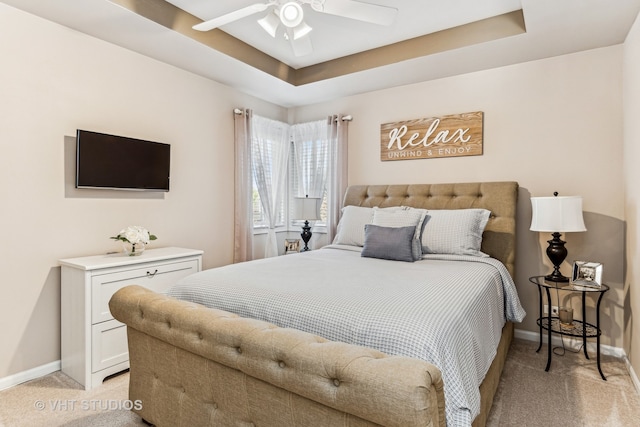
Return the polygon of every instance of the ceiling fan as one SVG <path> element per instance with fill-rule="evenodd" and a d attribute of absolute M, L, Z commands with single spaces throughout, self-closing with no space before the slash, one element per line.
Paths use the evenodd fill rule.
<path fill-rule="evenodd" d="M 284 27 L 284 35 L 290 42 L 296 56 L 301 56 L 311 53 L 312 47 L 308 34 L 312 31 L 312 27 L 304 22 L 304 12 L 302 5 L 310 5 L 311 9 L 317 12 L 353 19 L 374 24 L 387 26 L 392 24 L 395 19 L 398 10 L 394 8 L 351 0 L 270 0 L 265 3 L 258 3 L 250 5 L 193 26 L 193 30 L 208 31 L 254 14 L 259 13 L 271 8 L 268 13 L 257 21 L 268 34 L 275 38 L 280 24 Z"/>

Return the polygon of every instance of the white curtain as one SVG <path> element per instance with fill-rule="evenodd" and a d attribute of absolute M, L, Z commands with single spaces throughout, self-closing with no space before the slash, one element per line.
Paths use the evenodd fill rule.
<path fill-rule="evenodd" d="M 351 116 L 333 115 L 328 117 L 325 123 L 327 137 L 329 141 L 329 154 L 327 220 L 327 241 L 332 242 L 336 233 L 337 224 L 340 218 L 342 204 L 346 192 L 348 176 L 348 126 Z"/>
<path fill-rule="evenodd" d="M 252 191 L 251 129 L 252 110 L 234 110 L 235 146 L 235 186 L 234 213 L 234 263 L 253 260 L 253 224 Z"/>
<path fill-rule="evenodd" d="M 326 123 L 325 119 L 291 126 L 291 131 L 293 143 L 293 151 L 297 184 L 297 194 L 294 194 L 295 197 L 303 197 L 307 196 L 322 199 L 327 182 L 328 173 L 329 149 L 328 151 L 329 142 Z"/>
<path fill-rule="evenodd" d="M 289 153 L 289 125 L 284 123 L 258 116 L 254 114 L 251 121 L 251 136 L 253 140 L 252 148 L 253 176 L 258 191 L 268 227 L 268 233 L 265 251 L 265 257 L 278 256 L 278 249 L 275 230 L 286 191 L 287 165 Z"/>
<path fill-rule="evenodd" d="M 334 115 L 325 120 L 290 126 L 284 123 L 254 115 L 251 110 L 236 110 L 234 111 L 235 125 L 235 182 L 234 263 L 253 259 L 253 237 L 254 227 L 253 194 L 254 183 L 258 190 L 265 220 L 269 227 L 265 251 L 266 258 L 278 254 L 275 229 L 279 219 L 287 191 L 288 158 L 292 139 L 295 145 L 307 140 L 305 150 L 295 149 L 296 156 L 304 152 L 303 156 L 295 158 L 298 184 L 298 196 L 322 197 L 325 187 L 327 191 L 327 242 L 333 242 L 347 184 L 348 120 L 341 115 Z"/>

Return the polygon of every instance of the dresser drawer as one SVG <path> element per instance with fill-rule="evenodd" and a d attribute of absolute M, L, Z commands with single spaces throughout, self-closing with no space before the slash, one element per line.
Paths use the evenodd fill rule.
<path fill-rule="evenodd" d="M 137 268 L 92 276 L 92 324 L 107 321 L 113 319 L 108 306 L 109 301 L 114 293 L 121 288 L 133 284 L 140 285 L 156 292 L 164 292 L 179 280 L 198 271 L 199 265 L 196 259 L 179 261 L 150 264 Z"/>
<path fill-rule="evenodd" d="M 128 346 L 126 329 L 126 325 L 114 319 L 110 321 L 105 322 L 92 326 L 92 346 L 91 353 L 92 357 L 91 366 L 91 372 L 97 372 L 117 364 L 128 361 Z"/>

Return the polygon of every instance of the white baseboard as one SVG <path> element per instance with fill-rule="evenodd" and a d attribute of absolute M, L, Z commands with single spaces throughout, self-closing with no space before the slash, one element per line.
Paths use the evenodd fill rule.
<path fill-rule="evenodd" d="M 640 394 L 640 381 L 637 376 L 631 364 L 628 359 L 629 358 L 625 358 L 625 361 L 627 369 L 628 370 L 635 388 L 637 393 Z"/>
<path fill-rule="evenodd" d="M 17 385 L 49 374 L 61 370 L 61 361 L 59 360 L 43 365 L 5 377 L 0 379 L 0 391 Z"/>
<path fill-rule="evenodd" d="M 637 376 L 634 369 L 629 361 L 625 351 L 621 348 L 601 344 L 601 354 L 613 356 L 618 358 L 622 358 L 625 362 L 626 367 L 637 393 L 640 394 L 640 381 Z M 514 331 L 514 337 L 530 341 L 539 342 L 539 334 L 540 333 L 516 329 Z M 582 340 L 577 338 L 564 338 L 564 345 L 574 350 L 580 349 L 582 344 Z M 561 337 L 554 333 L 552 337 L 552 342 L 554 346 L 562 346 L 562 341 Z M 591 341 L 587 343 L 587 350 L 592 353 L 596 351 L 596 343 Z M 547 335 L 546 332 L 543 336 L 543 343 L 547 343 Z"/>
<path fill-rule="evenodd" d="M 601 344 L 600 349 L 602 355 L 607 355 L 626 359 L 626 352 L 622 348 Z M 515 329 L 514 334 L 515 337 L 529 341 L 539 342 L 539 333 L 530 331 Z M 573 350 L 581 349 L 582 340 L 577 338 L 571 338 L 564 336 L 564 345 Z M 552 344 L 555 346 L 562 346 L 562 337 L 556 334 L 552 334 Z M 596 352 L 596 342 L 589 341 L 587 344 L 587 348 L 589 352 Z M 547 343 L 547 334 L 546 331 L 543 335 L 543 343 Z"/>

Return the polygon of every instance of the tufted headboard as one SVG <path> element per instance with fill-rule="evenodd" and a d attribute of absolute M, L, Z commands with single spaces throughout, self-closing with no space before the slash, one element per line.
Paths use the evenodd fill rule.
<path fill-rule="evenodd" d="M 499 260 L 505 265 L 513 278 L 515 278 L 516 216 L 516 210 L 518 187 L 518 182 L 477 182 L 473 183 L 386 185 L 355 185 L 348 187 L 344 200 L 343 206 L 352 205 L 356 206 L 373 207 L 407 206 L 426 209 L 457 209 L 482 208 L 492 211 L 483 235 L 482 251 Z"/>

